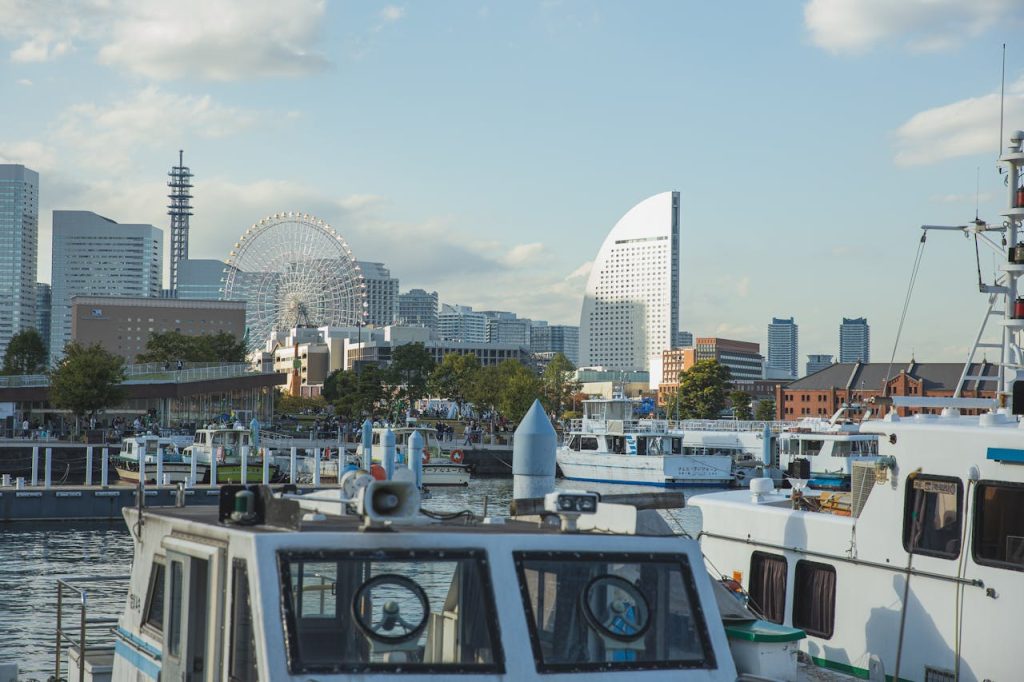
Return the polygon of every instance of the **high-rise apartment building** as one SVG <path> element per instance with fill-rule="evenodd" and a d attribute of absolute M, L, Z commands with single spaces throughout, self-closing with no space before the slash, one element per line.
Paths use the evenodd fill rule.
<path fill-rule="evenodd" d="M 843 318 L 840 330 L 840 363 L 870 362 L 870 328 L 865 318 Z"/>
<path fill-rule="evenodd" d="M 0 307 L 0 360 L 6 352 L 7 346 L 14 335 L 35 325 L 36 285 L 38 250 L 38 208 L 39 178 L 38 173 L 19 164 L 0 164 L 0 295 L 4 303 Z"/>
<path fill-rule="evenodd" d="M 458 305 L 443 304 L 438 317 L 438 338 L 444 341 L 449 341 L 473 343 L 486 343 L 487 317 L 482 313 L 473 311 L 471 307 Z"/>
<path fill-rule="evenodd" d="M 531 328 L 530 347 L 532 353 L 562 353 L 577 367 L 579 363 L 579 327 L 568 325 L 535 325 Z"/>
<path fill-rule="evenodd" d="M 515 313 L 503 311 L 481 311 L 487 319 L 485 337 L 487 343 L 514 344 L 525 346 L 530 346 L 532 320 L 525 318 L 518 318 Z"/>
<path fill-rule="evenodd" d="M 47 349 L 49 349 L 51 324 L 51 286 L 46 283 L 36 283 L 35 328 L 39 333 Z"/>
<path fill-rule="evenodd" d="M 159 298 L 162 289 L 163 235 L 159 228 L 146 224 L 122 224 L 88 211 L 57 211 L 53 213 L 52 279 L 52 301 L 50 347 L 51 357 L 59 358 L 72 335 L 71 299 L 75 296 L 115 296 Z"/>
<path fill-rule="evenodd" d="M 186 259 L 178 262 L 176 298 L 191 300 L 220 300 L 222 296 L 223 281 L 226 264 L 220 260 L 212 259 Z"/>
<path fill-rule="evenodd" d="M 422 326 L 429 329 L 436 335 L 438 328 L 438 292 L 428 292 L 422 289 L 413 289 L 408 292 L 399 295 L 399 320 L 402 325 L 409 326 Z"/>
<path fill-rule="evenodd" d="M 812 354 L 808 356 L 808 360 L 806 364 L 806 375 L 810 375 L 827 368 L 833 364 L 833 356 L 825 354 Z"/>
<path fill-rule="evenodd" d="M 399 317 L 399 279 L 391 276 L 389 269 L 385 267 L 383 263 L 375 262 L 358 261 L 365 284 L 368 305 L 366 323 L 379 327 L 395 324 Z"/>
<path fill-rule="evenodd" d="M 769 378 L 782 379 L 795 379 L 798 375 L 798 326 L 793 318 L 773 318 L 768 327 L 767 373 Z"/>
<path fill-rule="evenodd" d="M 633 207 L 614 226 L 601 246 L 588 279 L 581 312 L 580 333 L 580 360 L 583 366 L 600 366 L 613 370 L 649 370 L 651 356 L 671 347 L 678 331 L 679 299 L 680 201 L 678 192 L 665 192 L 649 198 Z"/>

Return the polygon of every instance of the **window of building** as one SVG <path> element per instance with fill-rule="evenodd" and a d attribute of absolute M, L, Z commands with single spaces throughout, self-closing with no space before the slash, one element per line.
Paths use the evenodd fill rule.
<path fill-rule="evenodd" d="M 1024 484 L 1001 482 L 979 482 L 975 495 L 975 510 L 973 555 L 976 563 L 1024 571 Z"/>
<path fill-rule="evenodd" d="M 962 525 L 962 482 L 957 478 L 922 475 L 908 476 L 906 487 L 903 533 L 903 545 L 907 552 L 949 559 L 959 557 Z"/>
<path fill-rule="evenodd" d="M 788 565 L 784 556 L 755 551 L 751 556 L 748 592 L 751 606 L 767 621 L 782 624 L 785 613 Z"/>
<path fill-rule="evenodd" d="M 835 612 L 836 578 L 835 568 L 829 565 L 802 560 L 797 562 L 795 572 L 793 613 L 792 622 L 794 627 L 805 630 L 809 635 L 830 639 L 834 631 Z"/>

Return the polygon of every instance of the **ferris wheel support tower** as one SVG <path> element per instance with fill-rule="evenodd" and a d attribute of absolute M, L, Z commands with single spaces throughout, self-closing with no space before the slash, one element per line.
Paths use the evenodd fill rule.
<path fill-rule="evenodd" d="M 189 168 L 183 165 L 183 150 L 179 150 L 179 164 L 172 167 L 168 174 L 169 178 L 168 185 L 170 189 L 168 211 L 170 219 L 170 279 L 169 288 L 173 296 L 177 296 L 178 282 L 178 268 L 180 261 L 188 259 L 189 218 L 192 214 L 192 207 L 190 203 L 192 196 L 190 192 L 193 186 L 191 182 L 192 174 Z"/>

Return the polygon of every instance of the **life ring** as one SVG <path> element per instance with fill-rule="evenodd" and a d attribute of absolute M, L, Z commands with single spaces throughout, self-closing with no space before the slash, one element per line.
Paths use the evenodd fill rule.
<path fill-rule="evenodd" d="M 460 464 L 464 461 L 464 454 L 462 450 L 456 449 L 450 453 L 450 459 L 453 463 Z"/>
<path fill-rule="evenodd" d="M 425 446 L 422 451 L 422 463 L 425 464 L 429 463 L 431 457 L 429 449 Z"/>

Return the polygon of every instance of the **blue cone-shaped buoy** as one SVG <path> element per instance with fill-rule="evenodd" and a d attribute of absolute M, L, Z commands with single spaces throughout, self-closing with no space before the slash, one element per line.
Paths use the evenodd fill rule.
<path fill-rule="evenodd" d="M 422 490 L 423 468 L 423 456 L 424 442 L 423 438 L 419 432 L 414 430 L 408 437 L 407 460 L 408 467 L 413 471 L 417 488 Z"/>
<path fill-rule="evenodd" d="M 362 425 L 361 430 L 361 441 L 363 457 L 362 462 L 362 468 L 369 472 L 372 465 L 372 449 L 373 427 L 371 420 L 367 418 Z"/>
<path fill-rule="evenodd" d="M 521 421 L 514 434 L 512 471 L 514 479 L 513 490 L 513 499 L 521 499 L 540 498 L 554 490 L 556 463 L 557 435 L 539 400 L 536 400 Z"/>
<path fill-rule="evenodd" d="M 396 441 L 394 432 L 388 428 L 382 435 L 381 440 L 383 465 L 388 480 L 392 480 L 394 475 L 396 455 Z"/>

